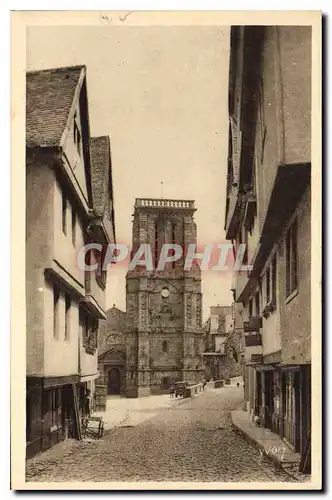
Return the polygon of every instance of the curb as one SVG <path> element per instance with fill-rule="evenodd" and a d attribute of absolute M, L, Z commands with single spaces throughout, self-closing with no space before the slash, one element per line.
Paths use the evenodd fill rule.
<path fill-rule="evenodd" d="M 231 416 L 231 422 L 233 429 L 240 433 L 243 437 L 252 447 L 264 452 L 265 448 L 259 443 L 247 432 L 233 421 L 232 413 Z M 283 462 L 280 461 L 277 456 L 273 455 L 267 455 L 264 453 L 264 457 L 265 457 L 272 462 L 281 470 L 287 474 L 290 478 L 297 482 L 303 482 L 299 477 L 287 470 L 287 467 L 284 467 Z"/>

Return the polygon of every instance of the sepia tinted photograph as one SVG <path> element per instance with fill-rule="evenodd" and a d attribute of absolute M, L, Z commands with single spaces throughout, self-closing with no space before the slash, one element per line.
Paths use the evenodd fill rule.
<path fill-rule="evenodd" d="M 267 12 L 261 24 L 259 18 L 218 14 L 216 18 L 182 15 L 186 22 L 167 22 L 169 13 L 158 12 L 156 23 L 142 12 L 85 12 L 91 23 L 69 21 L 74 12 L 47 13 L 51 22 L 43 21 L 44 12 L 36 12 L 25 18 L 24 103 L 24 163 L 18 167 L 26 199 L 21 201 L 25 304 L 22 314 L 24 328 L 17 337 L 25 338 L 22 369 L 21 428 L 19 441 L 24 457 L 23 489 L 108 489 L 155 489 L 208 489 L 319 489 L 321 485 L 321 413 L 320 280 L 319 267 L 321 235 L 311 222 L 320 218 L 321 165 L 319 148 L 320 118 L 317 59 L 320 54 L 320 12 L 279 13 L 280 22 Z"/>

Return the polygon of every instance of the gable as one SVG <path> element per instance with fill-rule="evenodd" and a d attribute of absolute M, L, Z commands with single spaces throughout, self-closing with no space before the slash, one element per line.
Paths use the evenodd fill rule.
<path fill-rule="evenodd" d="M 63 133 L 65 129 L 75 94 L 84 66 L 77 66 L 75 67 L 61 68 L 39 71 L 28 72 L 26 75 L 26 144 L 28 147 L 49 146 L 59 146 Z"/>
<path fill-rule="evenodd" d="M 86 66 L 81 66 L 60 68 L 38 71 L 28 72 L 26 76 L 26 147 L 61 147 L 64 156 L 63 160 L 71 169 L 76 178 L 80 191 L 89 206 L 91 202 L 90 161 L 89 148 L 89 118 L 86 87 Z"/>
<path fill-rule="evenodd" d="M 84 133 L 82 115 L 82 100 L 80 95 L 73 108 L 68 122 L 66 134 L 63 141 L 63 152 L 75 176 L 81 190 L 81 191 L 87 202 L 89 201 L 87 171 L 86 163 L 87 159 L 84 154 L 84 151 L 86 147 Z"/>

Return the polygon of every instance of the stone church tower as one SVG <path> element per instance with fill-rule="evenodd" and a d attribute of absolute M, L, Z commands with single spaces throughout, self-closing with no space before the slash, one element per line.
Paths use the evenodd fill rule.
<path fill-rule="evenodd" d="M 126 349 L 126 397 L 134 397 L 166 392 L 171 384 L 177 381 L 187 381 L 191 384 L 201 381 L 204 376 L 203 358 L 204 338 L 202 327 L 202 309 L 201 276 L 200 268 L 196 265 L 189 270 L 184 270 L 184 257 L 177 261 L 167 263 L 164 270 L 156 270 L 163 243 L 179 244 L 185 252 L 190 243 L 196 243 L 196 225 L 193 218 L 195 210 L 194 201 L 138 198 L 135 202 L 134 212 L 132 258 L 142 243 L 150 245 L 153 264 L 153 270 L 147 270 L 146 266 L 140 266 L 128 271 L 126 279 L 126 292 L 127 312 L 131 330 L 127 332 Z"/>

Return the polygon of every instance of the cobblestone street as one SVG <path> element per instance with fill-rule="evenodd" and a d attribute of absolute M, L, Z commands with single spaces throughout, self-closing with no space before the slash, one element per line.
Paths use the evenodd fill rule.
<path fill-rule="evenodd" d="M 101 441 L 84 442 L 70 441 L 61 443 L 27 463 L 26 476 L 28 481 L 48 482 L 55 481 L 193 481 L 243 482 L 248 481 L 290 481 L 289 477 L 282 471 L 278 469 L 265 457 L 261 457 L 258 451 L 252 447 L 232 429 L 229 415 L 231 410 L 241 407 L 243 392 L 242 388 L 223 388 L 206 392 L 168 408 L 159 409 L 157 415 L 155 410 L 143 410 L 149 412 L 152 416 L 135 426 L 114 429 L 106 433 Z"/>

